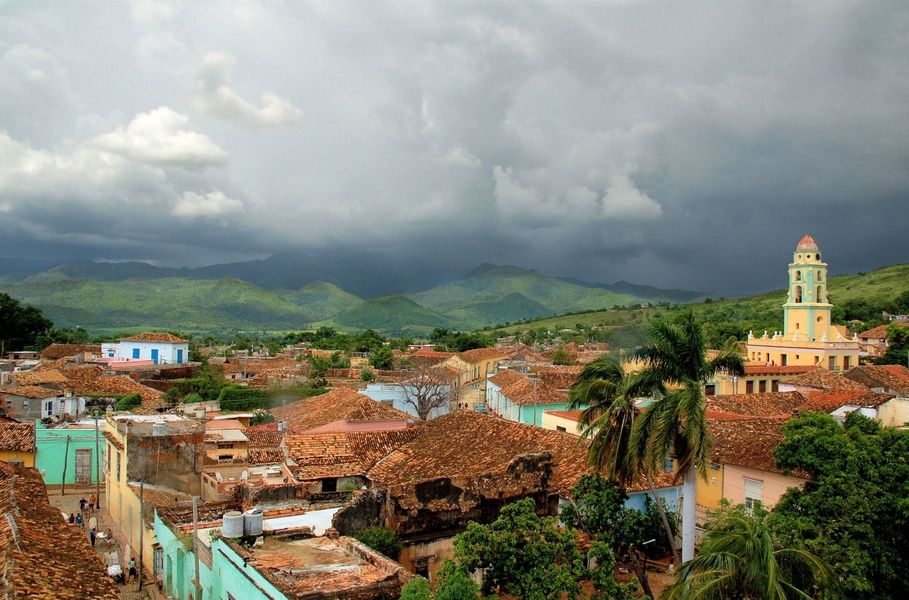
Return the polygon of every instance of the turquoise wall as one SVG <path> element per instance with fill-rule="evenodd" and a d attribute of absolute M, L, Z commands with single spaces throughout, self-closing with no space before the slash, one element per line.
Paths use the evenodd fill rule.
<path fill-rule="evenodd" d="M 194 553 L 191 549 L 187 550 L 171 529 L 155 514 L 155 529 L 156 541 L 162 548 L 164 556 L 164 567 L 163 580 L 167 594 L 179 600 L 186 600 L 194 595 L 194 589 L 193 580 L 195 573 Z M 212 588 L 213 583 L 211 570 L 200 560 L 199 567 L 203 591 L 201 600 L 213 599 L 220 599 L 221 595 L 214 595 Z"/>
<path fill-rule="evenodd" d="M 43 426 L 40 421 L 36 421 L 36 466 L 42 474 L 46 485 L 59 485 L 63 483 L 64 458 L 66 455 L 66 481 L 68 485 L 75 484 L 75 461 L 76 449 L 90 449 L 92 454 L 91 484 L 97 483 L 98 466 L 98 448 L 102 455 L 106 444 L 103 436 L 99 436 L 100 442 L 96 450 L 94 429 L 49 429 Z M 66 450 L 66 436 L 70 437 L 68 456 Z M 102 477 L 104 476 L 102 463 Z"/>
<path fill-rule="evenodd" d="M 251 566 L 244 565 L 243 559 L 221 540 L 217 540 L 214 544 L 212 549 L 214 557 L 213 565 L 217 574 L 217 595 L 213 598 L 227 598 L 228 593 L 235 598 L 239 599 L 262 600 L 287 600 L 287 597 L 270 583 Z"/>
<path fill-rule="evenodd" d="M 557 404 L 544 404 L 533 406 L 524 405 L 520 407 L 520 423 L 537 425 L 539 428 L 542 424 L 542 415 L 544 411 L 553 410 L 567 410 L 569 405 L 566 403 L 561 403 Z M 536 413 L 534 412 L 536 408 Z"/>

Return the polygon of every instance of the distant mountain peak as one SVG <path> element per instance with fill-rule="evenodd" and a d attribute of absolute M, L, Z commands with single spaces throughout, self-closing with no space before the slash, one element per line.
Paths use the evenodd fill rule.
<path fill-rule="evenodd" d="M 538 273 L 534 270 L 530 270 L 512 265 L 499 265 L 491 263 L 483 263 L 467 273 L 465 277 L 481 277 L 496 276 L 500 277 L 507 276 L 519 276 L 534 273 Z"/>

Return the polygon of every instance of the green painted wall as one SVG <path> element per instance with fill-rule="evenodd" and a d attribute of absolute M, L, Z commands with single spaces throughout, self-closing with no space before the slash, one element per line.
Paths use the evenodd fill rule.
<path fill-rule="evenodd" d="M 568 410 L 569 403 L 560 403 L 558 404 L 545 404 L 533 406 L 533 405 L 528 406 L 526 405 L 520 407 L 520 422 L 526 424 L 530 424 L 542 427 L 542 416 L 544 411 L 553 410 Z"/>
<path fill-rule="evenodd" d="M 87 449 L 91 451 L 92 462 L 91 473 L 91 484 L 95 484 L 97 480 L 98 468 L 98 448 L 102 456 L 106 445 L 103 436 L 99 437 L 100 442 L 96 450 L 95 429 L 49 429 L 43 426 L 40 421 L 36 421 L 36 466 L 42 474 L 46 485 L 61 485 L 63 481 L 64 462 L 66 462 L 66 484 L 71 485 L 76 483 L 76 449 Z M 70 439 L 68 453 L 66 449 L 66 439 L 68 435 Z M 102 471 L 101 476 L 105 477 Z M 103 462 L 101 468 L 103 472 Z"/>

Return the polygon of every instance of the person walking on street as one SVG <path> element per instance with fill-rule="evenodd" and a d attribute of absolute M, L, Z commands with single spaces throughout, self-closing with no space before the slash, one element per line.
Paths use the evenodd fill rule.
<path fill-rule="evenodd" d="M 75 520 L 75 524 L 79 526 L 80 528 L 84 530 L 82 513 L 81 512 L 76 515 Z"/>
<path fill-rule="evenodd" d="M 76 520 L 75 513 L 70 513 L 68 520 L 70 524 L 75 524 Z"/>
<path fill-rule="evenodd" d="M 93 511 L 95 507 L 96 503 L 96 497 L 94 493 L 93 492 L 90 496 L 88 504 L 89 504 L 89 510 Z"/>
<path fill-rule="evenodd" d="M 90 539 L 91 545 L 94 549 L 96 542 L 96 532 L 94 528 L 93 527 L 90 531 Z"/>
<path fill-rule="evenodd" d="M 87 502 L 86 501 L 84 497 L 81 497 L 79 503 L 80 509 L 80 513 L 85 511 Z"/>
<path fill-rule="evenodd" d="M 134 558 L 130 558 L 128 569 L 128 581 L 138 578 L 137 573 L 135 560 Z"/>

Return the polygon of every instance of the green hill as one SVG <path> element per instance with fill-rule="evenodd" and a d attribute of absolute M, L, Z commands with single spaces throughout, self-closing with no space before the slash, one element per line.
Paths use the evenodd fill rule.
<path fill-rule="evenodd" d="M 829 299 L 834 305 L 834 322 L 839 323 L 853 319 L 865 320 L 866 316 L 878 315 L 887 306 L 896 303 L 900 295 L 909 294 L 909 265 L 905 263 L 882 268 L 866 273 L 831 276 L 828 281 Z M 786 299 L 786 289 L 779 289 L 748 297 L 712 299 L 685 305 L 685 309 L 690 308 L 705 321 L 709 330 L 724 325 L 734 334 L 754 330 L 756 334 L 782 329 L 782 305 Z M 649 314 L 679 309 L 656 309 L 642 310 L 617 310 L 593 311 L 577 314 L 567 314 L 504 327 L 502 331 L 510 333 L 541 329 L 549 331 L 556 331 L 578 325 L 589 326 L 621 327 L 643 322 Z"/>
<path fill-rule="evenodd" d="M 641 300 L 633 296 L 617 293 L 601 288 L 583 286 L 532 270 L 527 270 L 512 266 L 501 266 L 484 264 L 460 279 L 408 296 L 418 303 L 442 313 L 466 309 L 471 305 L 481 305 L 474 313 L 478 318 L 485 315 L 494 316 L 496 312 L 511 313 L 512 319 L 521 317 L 506 307 L 523 303 L 533 303 L 534 310 L 539 314 L 544 310 L 551 314 L 563 312 L 588 310 L 608 307 Z M 495 308 L 495 304 L 509 298 L 504 303 Z M 486 325 L 497 321 L 487 319 Z"/>
<path fill-rule="evenodd" d="M 554 311 L 541 304 L 530 299 L 518 292 L 513 292 L 501 298 L 494 300 L 470 304 L 462 308 L 452 310 L 449 314 L 460 322 L 475 324 L 474 326 L 480 326 L 492 323 L 502 323 L 516 321 L 524 319 L 552 315 Z"/>
<path fill-rule="evenodd" d="M 424 335 L 437 327 L 453 328 L 457 325 L 456 321 L 446 316 L 424 307 L 404 296 L 388 296 L 368 300 L 340 312 L 330 319 L 318 324 L 335 325 L 356 329 L 372 328 L 393 334 Z"/>

